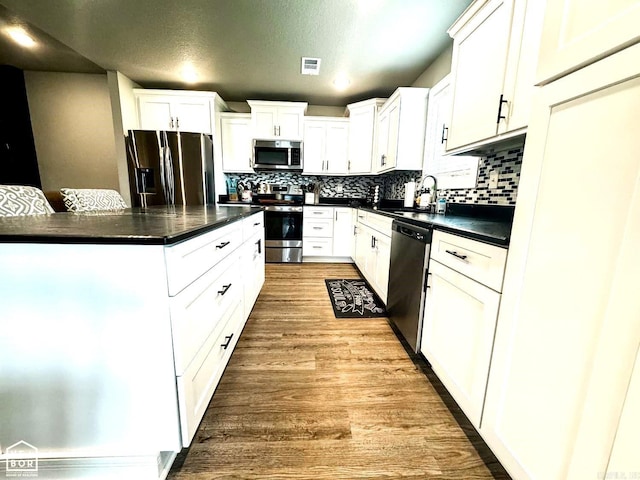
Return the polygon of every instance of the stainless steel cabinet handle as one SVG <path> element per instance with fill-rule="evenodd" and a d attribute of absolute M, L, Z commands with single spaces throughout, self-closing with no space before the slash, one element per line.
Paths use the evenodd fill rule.
<path fill-rule="evenodd" d="M 445 252 L 453 256 L 462 260 L 466 260 L 467 259 L 467 255 L 458 254 L 456 251 L 445 250 Z"/>
<path fill-rule="evenodd" d="M 274 136 L 278 135 L 276 133 L 276 127 L 274 124 L 273 129 L 273 134 Z"/>
<path fill-rule="evenodd" d="M 321 215 L 325 212 L 318 211 L 314 211 L 313 214 L 317 215 Z"/>
<path fill-rule="evenodd" d="M 176 127 L 176 129 L 179 129 L 179 118 L 177 117 L 175 117 Z"/>
<path fill-rule="evenodd" d="M 448 126 L 447 128 L 445 124 L 443 124 L 441 139 L 441 144 L 444 144 L 448 139 Z M 446 138 L 445 136 L 445 131 L 447 134 Z"/>
<path fill-rule="evenodd" d="M 324 228 L 322 227 L 313 227 L 314 230 L 321 230 Z"/>
<path fill-rule="evenodd" d="M 220 244 L 216 245 L 216 249 L 221 249 L 225 247 L 230 244 L 230 241 L 227 241 Z"/>
<path fill-rule="evenodd" d="M 314 246 L 312 248 L 316 249 L 320 249 L 323 247 L 319 246 Z"/>
<path fill-rule="evenodd" d="M 232 335 L 225 336 L 225 338 L 226 342 L 222 344 L 221 345 L 222 348 L 226 350 L 230 344 L 234 334 L 230 334 Z"/>
<path fill-rule="evenodd" d="M 174 128 L 174 121 L 173 117 L 170 117 L 170 128 Z"/>
<path fill-rule="evenodd" d="M 222 296 L 224 296 L 225 295 L 232 285 L 231 283 L 227 285 L 223 285 L 223 289 L 216 292 Z"/>

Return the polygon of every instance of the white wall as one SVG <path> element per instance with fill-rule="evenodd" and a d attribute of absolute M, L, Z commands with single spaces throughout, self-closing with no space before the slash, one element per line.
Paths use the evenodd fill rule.
<path fill-rule="evenodd" d="M 414 82 L 411 86 L 416 87 L 424 87 L 431 88 L 451 72 L 451 67 L 453 48 L 453 40 L 449 45 Z"/>
<path fill-rule="evenodd" d="M 115 137 L 115 146 L 116 158 L 119 186 L 120 191 L 127 204 L 131 205 L 129 186 L 128 169 L 125 140 L 125 136 L 128 130 L 139 128 L 135 96 L 133 90 L 135 88 L 140 88 L 140 86 L 119 72 L 113 71 L 109 71 L 107 74 L 109 90 L 113 115 L 113 126 Z"/>
<path fill-rule="evenodd" d="M 119 190 L 118 176 L 111 107 L 106 75 L 94 74 L 58 73 L 25 71 L 25 81 L 30 113 L 43 190 L 47 191 L 58 190 L 63 187 L 82 188 L 107 188 Z"/>

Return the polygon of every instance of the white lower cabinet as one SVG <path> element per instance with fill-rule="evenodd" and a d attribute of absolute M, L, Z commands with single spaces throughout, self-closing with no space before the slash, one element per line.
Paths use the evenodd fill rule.
<path fill-rule="evenodd" d="M 420 350 L 431 364 L 434 371 L 476 428 L 479 428 L 500 299 L 500 294 L 433 260 L 429 263 L 429 277 Z"/>
<path fill-rule="evenodd" d="M 243 318 L 244 314 L 242 300 L 239 298 L 220 321 L 221 326 L 212 333 L 182 376 L 177 376 L 177 381 L 183 446 L 189 446 L 192 440 L 226 366 L 244 325 Z"/>
<path fill-rule="evenodd" d="M 436 230 L 433 235 L 431 254 L 429 266 L 420 351 L 431 364 L 434 371 L 474 426 L 480 428 L 500 300 L 507 250 L 502 248 Z"/>
<path fill-rule="evenodd" d="M 168 249 L 167 260 L 169 271 L 179 274 L 180 283 L 168 281 L 177 290 L 186 282 L 187 286 L 177 291 L 169 298 L 182 440 L 182 446 L 186 448 L 190 444 L 229 359 L 264 282 L 264 215 L 260 212 L 201 236 L 186 241 Z M 214 265 L 201 274 L 205 259 Z M 193 257 L 199 258 L 201 262 L 193 262 Z"/>
<path fill-rule="evenodd" d="M 357 218 L 355 246 L 355 261 L 360 271 L 371 286 L 386 305 L 387 299 L 390 261 L 391 241 L 391 230 L 392 218 L 359 209 Z"/>
<path fill-rule="evenodd" d="M 303 261 L 305 256 L 307 261 L 325 261 L 338 262 L 351 261 L 354 240 L 353 231 L 352 209 L 348 207 L 314 206 L 305 206 L 303 212 Z"/>

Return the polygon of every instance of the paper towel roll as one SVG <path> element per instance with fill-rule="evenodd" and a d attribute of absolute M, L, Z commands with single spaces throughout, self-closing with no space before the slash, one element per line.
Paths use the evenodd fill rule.
<path fill-rule="evenodd" d="M 404 184 L 405 189 L 404 202 L 404 207 L 413 207 L 415 198 L 416 182 L 409 182 Z"/>

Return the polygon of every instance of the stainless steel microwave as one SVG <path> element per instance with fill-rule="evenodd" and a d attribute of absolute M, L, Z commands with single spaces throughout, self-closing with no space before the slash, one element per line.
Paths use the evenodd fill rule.
<path fill-rule="evenodd" d="M 253 140 L 253 168 L 256 170 L 274 170 L 303 171 L 302 142 L 298 141 L 276 140 Z"/>

